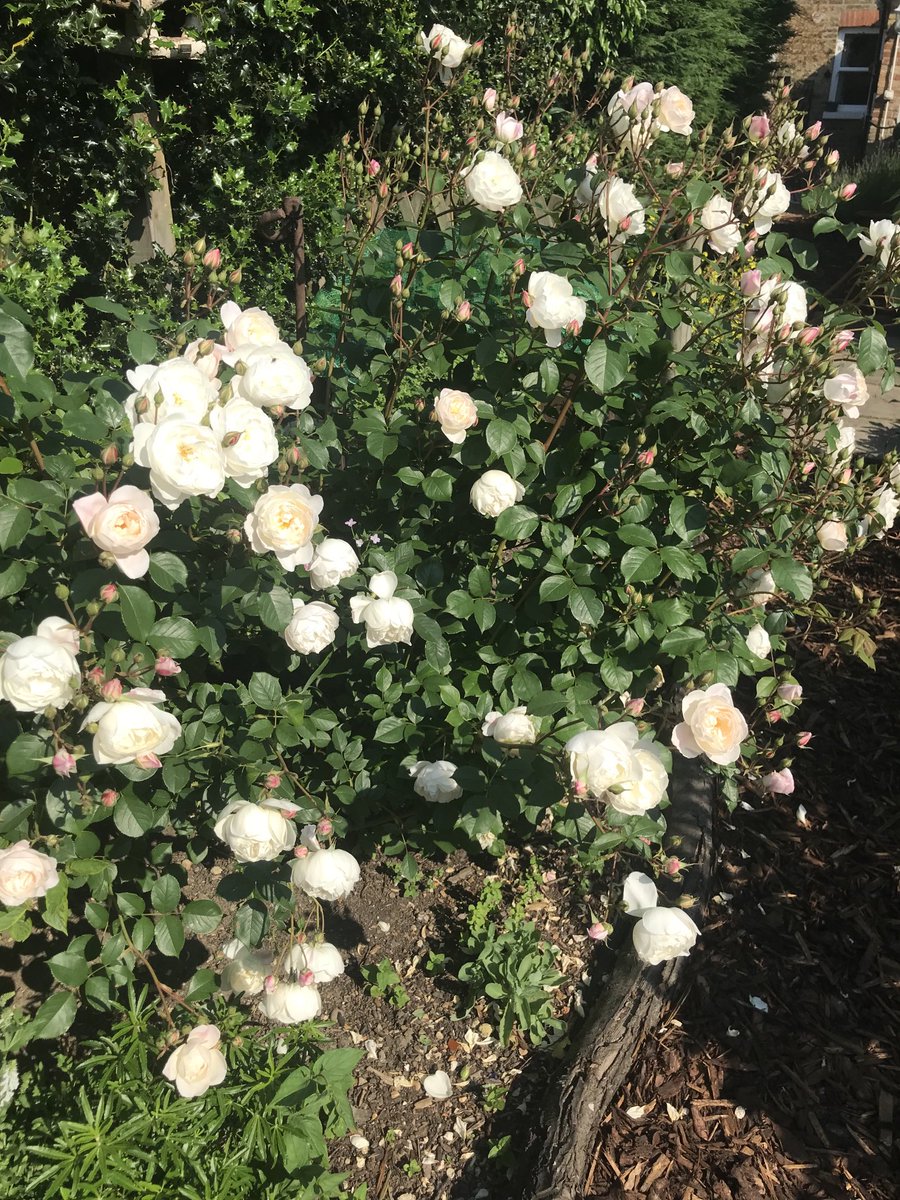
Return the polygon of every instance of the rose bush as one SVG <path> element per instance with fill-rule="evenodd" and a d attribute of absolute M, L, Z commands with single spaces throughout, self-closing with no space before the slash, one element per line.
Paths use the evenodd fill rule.
<path fill-rule="evenodd" d="M 279 1026 L 313 1020 L 335 967 L 322 906 L 347 897 L 361 873 L 344 841 L 446 853 L 461 845 L 500 857 L 509 842 L 539 835 L 566 845 L 587 878 L 621 850 L 659 866 L 672 752 L 718 767 L 729 804 L 743 776 L 765 791 L 809 738 L 792 727 L 801 697 L 787 640 L 796 621 L 827 616 L 815 600 L 829 554 L 859 547 L 897 515 L 893 463 L 834 467 L 845 416 L 865 402 L 864 375 L 893 369 L 881 327 L 815 293 L 803 275 L 815 261 L 815 245 L 772 229 L 788 204 L 799 200 L 823 232 L 861 233 L 836 221 L 835 165 L 822 137 L 808 147 L 777 133 L 800 117 L 786 96 L 761 123 L 711 139 L 678 89 L 598 84 L 585 121 L 536 100 L 529 108 L 497 86 L 491 104 L 519 112 L 529 146 L 500 137 L 474 101 L 462 126 L 449 119 L 474 45 L 438 26 L 424 37 L 423 127 L 386 145 L 375 117 L 343 145 L 340 235 L 329 253 L 337 271 L 312 301 L 303 345 L 287 346 L 267 312 L 225 303 L 219 318 L 167 331 L 136 323 L 128 340 L 137 362 L 56 386 L 34 369 L 26 314 L 6 309 L 0 326 L 7 486 L 0 505 L 0 545 L 12 557 L 0 580 L 8 606 L 0 669 L 7 800 L 0 826 L 10 859 L 0 931 L 22 941 L 40 921 L 65 934 L 71 914 L 85 930 L 49 962 L 59 986 L 33 1019 L 31 1037 L 64 1032 L 82 1002 L 105 1010 L 136 975 L 218 927 L 227 900 L 236 943 L 220 978 L 203 965 L 176 1000 L 195 1007 L 223 990 Z M 649 964 L 689 952 L 698 934 L 692 919 L 651 899 L 636 911 L 635 950 Z M 223 1081 L 217 1027 L 201 1025 L 168 1062 L 167 1078 L 194 1092 Z M 860 294 L 891 292 L 900 256 L 900 233 L 873 229 L 861 239 Z M 187 900 L 188 864 L 227 861 L 217 894 Z M 835 633 L 866 657 L 861 630 L 843 626 Z"/>

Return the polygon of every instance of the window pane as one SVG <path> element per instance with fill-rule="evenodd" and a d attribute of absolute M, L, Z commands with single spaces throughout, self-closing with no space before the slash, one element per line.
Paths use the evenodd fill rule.
<path fill-rule="evenodd" d="M 869 67 L 873 64 L 878 45 L 878 36 L 867 33 L 853 33 L 847 32 L 843 34 L 844 44 L 844 49 L 841 61 L 841 67 Z"/>
<path fill-rule="evenodd" d="M 839 77 L 836 101 L 839 106 L 857 106 L 864 107 L 868 104 L 871 78 L 868 72 L 848 72 L 840 71 Z"/>

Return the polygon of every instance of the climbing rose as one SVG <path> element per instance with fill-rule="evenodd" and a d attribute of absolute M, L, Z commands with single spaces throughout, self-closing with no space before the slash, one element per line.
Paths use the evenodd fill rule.
<path fill-rule="evenodd" d="M 722 684 L 715 684 L 705 689 L 697 689 L 687 694 L 682 701 L 683 722 L 676 726 L 672 735 L 672 743 L 681 754 L 690 759 L 705 754 L 712 761 L 721 765 L 726 765 L 736 761 L 740 755 L 741 744 L 748 735 L 748 728 L 745 718 L 734 705 L 729 688 Z"/>

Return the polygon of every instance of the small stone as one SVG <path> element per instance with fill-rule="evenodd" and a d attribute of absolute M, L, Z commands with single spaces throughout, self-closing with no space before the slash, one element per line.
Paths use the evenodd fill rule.
<path fill-rule="evenodd" d="M 370 1144 L 368 1139 L 361 1135 L 355 1134 L 350 1137 L 350 1143 L 360 1154 L 365 1155 L 369 1153 L 370 1148 Z"/>
<path fill-rule="evenodd" d="M 741 1120 L 746 1117 L 746 1111 L 744 1107 L 740 1106 L 736 1106 L 734 1109 L 734 1115 L 736 1119 Z"/>
<path fill-rule="evenodd" d="M 389 933 L 391 927 L 389 922 L 383 920 L 377 921 L 378 929 L 385 933 Z"/>

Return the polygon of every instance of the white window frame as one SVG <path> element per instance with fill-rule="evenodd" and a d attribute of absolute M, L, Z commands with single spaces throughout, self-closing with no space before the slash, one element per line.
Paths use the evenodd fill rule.
<path fill-rule="evenodd" d="M 846 35 L 852 35 L 879 38 L 879 30 L 862 27 L 841 28 L 838 33 L 834 57 L 828 103 L 830 109 L 823 114 L 826 119 L 866 119 L 870 105 L 843 105 L 836 103 L 841 73 L 867 74 L 871 79 L 878 67 L 877 54 L 878 45 L 876 43 L 876 54 L 870 67 L 848 67 L 842 65 Z"/>

